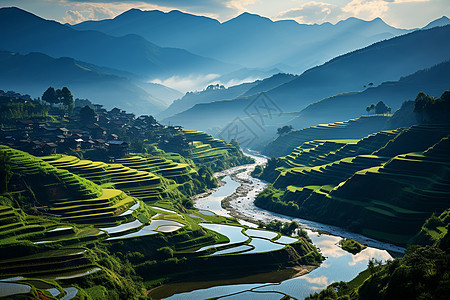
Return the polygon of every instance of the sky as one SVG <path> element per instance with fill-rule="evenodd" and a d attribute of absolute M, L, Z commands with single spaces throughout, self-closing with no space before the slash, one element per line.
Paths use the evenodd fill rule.
<path fill-rule="evenodd" d="M 175 9 L 190 13 L 212 17 L 222 22 L 226 21 L 244 12 L 248 12 L 267 17 L 273 20 L 292 19 L 300 23 L 311 24 L 329 22 L 334 24 L 350 17 L 355 17 L 366 20 L 370 20 L 379 17 L 391 26 L 408 29 L 423 27 L 431 21 L 446 15 L 450 17 L 450 0 L 316 0 L 219 0 L 143 0 L 139 1 L 97 0 L 0 0 L 0 7 L 15 6 L 26 10 L 46 19 L 50 19 L 65 23 L 75 24 L 87 20 L 98 20 L 112 18 L 131 8 L 138 8 L 144 10 L 151 10 L 158 9 L 166 12 Z"/>

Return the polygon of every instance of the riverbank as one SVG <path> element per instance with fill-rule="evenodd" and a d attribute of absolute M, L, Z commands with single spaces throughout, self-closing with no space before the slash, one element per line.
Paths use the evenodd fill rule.
<path fill-rule="evenodd" d="M 335 227 L 305 220 L 288 217 L 263 210 L 255 206 L 253 202 L 258 193 L 267 187 L 268 183 L 252 177 L 250 174 L 257 164 L 264 164 L 268 159 L 259 156 L 249 155 L 256 160 L 255 164 L 236 167 L 214 174 L 217 178 L 225 176 L 223 180 L 226 184 L 208 194 L 203 198 L 197 198 L 194 203 L 196 208 L 209 210 L 219 215 L 232 216 L 249 226 L 254 226 L 260 221 L 267 223 L 273 220 L 279 220 L 283 222 L 295 220 L 306 230 L 314 244 L 326 259 L 319 268 L 311 269 L 291 269 L 287 271 L 279 270 L 271 274 L 267 279 L 257 283 L 244 282 L 242 277 L 231 279 L 235 281 L 215 280 L 206 273 L 204 278 L 212 279 L 209 283 L 199 280 L 199 285 L 193 281 L 182 283 L 175 283 L 190 289 L 179 290 L 167 299 L 206 299 L 210 298 L 221 299 L 233 298 L 242 299 L 256 298 L 272 296 L 280 298 L 284 295 L 288 295 L 293 299 L 301 299 L 324 288 L 331 283 L 337 281 L 348 281 L 357 276 L 359 272 L 366 270 L 369 259 L 376 259 L 382 261 L 391 260 L 392 257 L 386 249 L 392 250 L 393 246 L 376 241 L 371 242 L 379 247 L 368 247 L 355 255 L 350 254 L 339 247 L 339 241 L 344 237 L 355 237 L 356 235 Z M 280 276 L 286 271 L 290 277 L 280 282 L 274 282 L 275 276 Z M 359 236 L 359 242 L 366 237 Z M 179 287 L 168 285 L 169 289 Z M 222 207 L 222 200 L 227 208 Z M 365 240 L 370 243 L 369 238 Z M 242 220 L 252 221 L 251 223 Z"/>
<path fill-rule="evenodd" d="M 224 206 L 228 215 L 243 220 L 252 224 L 256 224 L 260 221 L 266 223 L 276 220 L 283 222 L 289 222 L 296 221 L 302 228 L 350 239 L 355 240 L 366 246 L 382 249 L 398 253 L 404 253 L 405 248 L 395 245 L 375 240 L 367 237 L 360 234 L 354 233 L 338 227 L 307 220 L 299 218 L 291 217 L 272 212 L 256 207 L 253 202 L 257 195 L 268 186 L 268 182 L 252 177 L 251 173 L 258 164 L 261 165 L 267 163 L 267 157 L 247 153 L 246 154 L 255 159 L 256 163 L 249 165 L 241 166 L 227 170 L 232 180 L 241 184 L 234 193 L 223 199 Z M 246 171 L 241 171 L 244 167 Z"/>

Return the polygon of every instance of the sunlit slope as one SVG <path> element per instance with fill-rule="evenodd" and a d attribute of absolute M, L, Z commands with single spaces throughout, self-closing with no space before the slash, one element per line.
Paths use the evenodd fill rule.
<path fill-rule="evenodd" d="M 183 130 L 183 135 L 190 144 L 191 146 L 190 153 L 185 156 L 197 164 L 203 164 L 211 167 L 214 171 L 218 171 L 245 163 L 250 163 L 251 159 L 243 155 L 239 148 L 235 145 L 229 144 L 222 140 L 213 137 L 213 136 L 201 131 L 191 130 Z"/>
<path fill-rule="evenodd" d="M 405 129 L 397 129 L 399 130 L 383 131 L 372 134 L 359 140 L 315 140 L 303 143 L 302 145 L 294 149 L 292 153 L 284 157 L 278 159 L 276 165 L 271 168 L 266 167 L 263 174 L 262 178 L 266 180 L 273 181 L 278 178 L 274 184 L 277 186 L 287 186 L 283 182 L 289 183 L 291 179 L 300 176 L 319 178 L 322 182 L 327 177 L 322 177 L 323 172 L 328 173 L 332 172 L 341 179 L 344 180 L 355 171 L 380 164 L 388 159 L 371 154 L 378 150 Z M 339 173 L 344 169 L 345 173 Z"/>
<path fill-rule="evenodd" d="M 138 197 L 145 201 L 154 201 L 163 199 L 167 197 L 170 182 L 159 176 L 144 170 L 139 170 L 125 166 L 122 164 L 109 164 L 101 162 L 96 162 L 88 160 L 81 160 L 73 156 L 58 155 L 42 157 L 52 165 L 62 169 L 65 169 L 87 179 L 97 183 L 109 183 L 135 197 Z M 167 161 L 163 158 L 159 158 L 151 161 L 157 161 L 160 163 L 149 166 L 149 161 L 139 157 L 133 157 L 133 158 L 123 160 L 131 165 L 135 165 L 142 169 L 151 169 L 154 171 L 165 170 L 172 165 L 178 166 L 178 164 Z M 190 170 L 184 174 L 191 179 L 188 174 L 194 170 Z M 142 160 L 144 163 L 139 166 L 137 161 Z M 183 165 L 181 169 L 185 170 L 186 166 Z M 180 176 L 174 176 L 180 181 Z M 162 164 L 161 161 L 166 163 Z"/>
<path fill-rule="evenodd" d="M 292 151 L 298 146 L 306 142 L 313 140 L 344 139 L 358 139 L 379 131 L 383 129 L 389 117 L 387 116 L 377 115 L 375 116 L 363 116 L 359 118 L 346 121 L 327 124 L 321 124 L 314 126 L 291 132 L 285 135 L 280 136 L 272 142 L 266 146 L 263 152 L 265 155 L 272 156 L 281 156 L 289 154 Z"/>
<path fill-rule="evenodd" d="M 357 142 L 350 142 L 336 150 L 332 150 L 336 143 L 332 141 L 313 141 L 304 144 L 289 155 L 278 159 L 275 168 L 264 170 L 266 177 L 275 178 L 273 186 L 262 192 L 255 203 L 260 206 L 275 211 L 344 227 L 380 239 L 403 244 L 418 232 L 425 221 L 434 212 L 439 214 L 450 206 L 449 198 L 450 190 L 450 166 L 449 162 L 450 144 L 447 137 L 450 132 L 450 127 L 443 125 L 422 125 L 408 128 L 382 132 L 371 135 Z"/>

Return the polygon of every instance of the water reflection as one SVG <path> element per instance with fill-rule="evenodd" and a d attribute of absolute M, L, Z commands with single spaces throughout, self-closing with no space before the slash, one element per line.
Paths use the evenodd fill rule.
<path fill-rule="evenodd" d="M 230 295 L 232 299 L 249 299 L 248 296 L 251 295 L 253 299 L 263 299 L 264 295 L 256 292 L 283 293 L 298 299 L 302 299 L 313 293 L 321 290 L 331 283 L 339 281 L 349 281 L 355 277 L 362 271 L 366 269 L 369 259 L 373 258 L 384 261 L 392 258 L 387 251 L 369 247 L 357 254 L 353 255 L 341 249 L 338 245 L 340 237 L 333 236 L 325 234 L 319 234 L 308 230 L 308 233 L 316 246 L 320 248 L 322 254 L 327 257 L 320 267 L 305 275 L 298 277 L 286 280 L 280 283 L 258 284 L 242 284 L 218 286 L 175 295 L 166 299 L 205 299 L 213 297 L 226 297 Z"/>
<path fill-rule="evenodd" d="M 209 298 L 244 299 L 263 299 L 269 295 L 276 299 L 285 294 L 298 299 L 302 299 L 336 281 L 349 281 L 355 277 L 362 271 L 366 269 L 369 259 L 373 258 L 385 261 L 392 258 L 388 251 L 369 247 L 354 256 L 337 246 L 342 236 L 358 240 L 362 243 L 381 248 L 402 252 L 403 248 L 379 242 L 360 235 L 348 232 L 340 228 L 301 219 L 288 217 L 257 208 L 253 203 L 256 195 L 267 186 L 266 182 L 253 178 L 249 174 L 253 167 L 244 167 L 248 170 L 237 175 L 240 178 L 252 182 L 252 188 L 246 196 L 236 198 L 230 202 L 231 206 L 244 215 L 251 216 L 255 220 L 260 220 L 266 222 L 273 220 L 279 220 L 283 222 L 294 220 L 306 227 L 320 229 L 338 235 L 320 234 L 307 230 L 310 237 L 326 259 L 320 267 L 305 275 L 289 279 L 279 283 L 255 284 L 243 284 L 225 285 L 196 290 L 171 296 L 166 299 L 205 299 Z M 240 185 L 227 176 L 224 181 L 235 184 L 226 189 L 229 193 L 221 197 L 212 196 L 197 200 L 195 206 L 202 209 L 209 209 L 220 215 L 229 216 L 228 212 L 220 207 L 220 201 L 226 196 L 231 194 Z M 238 168 L 234 168 L 216 175 L 232 174 Z M 257 159 L 259 164 L 264 163 L 265 159 L 259 157 L 251 156 Z M 215 211 L 212 207 L 217 208 Z"/>
<path fill-rule="evenodd" d="M 352 261 L 349 262 L 349 266 L 353 266 L 361 262 L 367 262 L 372 258 L 383 261 L 384 262 L 388 260 L 392 260 L 393 259 L 391 255 L 385 250 L 381 250 L 372 248 L 367 248 L 363 250 L 358 254 L 352 256 Z"/>
<path fill-rule="evenodd" d="M 310 275 L 306 275 L 301 278 L 305 280 L 310 284 L 311 284 L 311 289 L 322 289 L 326 288 L 327 285 L 328 287 L 328 279 L 326 276 L 322 275 L 318 277 L 313 277 Z"/>
<path fill-rule="evenodd" d="M 229 213 L 224 209 L 222 208 L 221 203 L 222 199 L 234 193 L 236 189 L 241 185 L 237 181 L 232 180 L 230 176 L 226 176 L 223 180 L 225 184 L 217 189 L 217 190 L 210 195 L 200 199 L 196 200 L 194 206 L 202 211 L 206 210 L 207 211 L 211 211 L 216 214 L 229 217 Z"/>

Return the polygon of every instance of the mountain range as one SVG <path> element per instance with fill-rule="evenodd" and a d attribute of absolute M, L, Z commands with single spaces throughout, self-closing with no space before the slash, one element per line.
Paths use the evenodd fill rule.
<path fill-rule="evenodd" d="M 399 108 L 404 100 L 413 100 L 419 92 L 424 92 L 435 97 L 439 97 L 443 91 L 450 87 L 450 80 L 448 76 L 450 72 L 450 61 L 446 61 L 435 66 L 421 70 L 410 75 L 401 78 L 397 81 L 389 81 L 375 87 L 370 87 L 360 92 L 352 92 L 333 96 L 311 104 L 301 111 L 299 115 L 289 123 L 298 129 L 311 124 L 317 124 L 327 122 L 332 122 L 359 117 L 368 105 L 377 103 L 381 100 L 386 104 L 395 108 Z"/>
<path fill-rule="evenodd" d="M 450 59 L 450 54 L 446 49 L 450 44 L 450 25 L 425 30 L 421 30 L 387 40 L 376 43 L 368 47 L 337 57 L 322 65 L 308 70 L 302 74 L 283 84 L 265 91 L 265 95 L 283 112 L 289 112 L 300 111 L 310 104 L 335 95 L 352 92 L 360 92 L 365 90 L 367 86 L 377 86 L 384 82 L 391 81 L 398 81 L 402 77 L 433 66 Z M 213 128 L 223 128 L 238 116 L 246 117 L 245 110 L 262 94 L 256 94 L 252 96 L 241 96 L 231 100 L 219 101 L 212 99 L 210 103 L 199 104 L 186 111 L 171 117 L 166 120 L 172 123 L 177 123 L 187 127 L 206 130 L 214 134 Z M 365 98 L 368 102 L 362 102 L 358 107 L 359 115 L 365 114 L 365 108 L 374 100 Z M 399 108 L 404 98 L 398 98 L 395 102 L 389 103 L 394 111 Z M 348 120 L 348 115 L 341 115 L 337 113 L 333 116 L 339 121 Z M 207 111 L 221 111 L 220 116 L 208 114 Z M 419 86 L 423 88 L 432 83 L 430 79 Z M 445 85 L 448 77 L 444 75 L 442 79 Z M 313 122 L 301 126 L 309 126 L 317 124 Z M 349 111 L 355 112 L 353 108 L 349 108 Z M 444 89 L 448 87 L 440 85 Z"/>
<path fill-rule="evenodd" d="M 17 8 L 1 8 L 0 13 L 0 37 L 3 42 L 3 50 L 18 52 L 24 54 L 31 52 L 41 52 L 54 57 L 68 57 L 94 64 L 129 72 L 144 78 L 171 76 L 175 74 L 182 75 L 192 74 L 193 70 L 202 73 L 221 73 L 234 70 L 232 66 L 207 58 L 196 55 L 182 49 L 160 47 L 137 35 L 128 35 L 120 37 L 115 37 L 96 31 L 79 31 L 54 21 L 49 21 Z"/>
<path fill-rule="evenodd" d="M 67 68 L 81 66 L 91 72 L 88 77 L 102 78 L 101 87 L 105 79 L 122 82 L 117 86 L 131 91 L 129 95 L 119 93 L 100 99 L 100 103 L 110 107 L 120 99 L 129 102 L 128 108 L 137 113 L 156 114 L 171 104 L 174 99 L 182 97 L 180 93 L 164 86 L 150 83 L 150 79 L 162 79 L 155 82 L 164 83 L 166 78 L 181 78 L 185 76 L 214 74 L 215 82 L 240 82 L 245 78 L 250 84 L 226 89 L 187 94 L 159 116 L 167 121 L 189 125 L 202 129 L 215 127 L 220 128 L 238 115 L 263 92 L 284 112 L 298 112 L 313 102 L 338 94 L 363 90 L 363 86 L 370 84 L 376 86 L 385 81 L 396 81 L 401 77 L 432 66 L 449 59 L 447 52 L 448 26 L 433 28 L 447 24 L 449 20 L 444 17 L 425 26 L 433 29 L 411 32 L 386 25 L 381 19 L 367 21 L 351 18 L 335 24 L 305 25 L 290 21 L 273 21 L 267 18 L 247 13 L 223 23 L 213 19 L 174 11 L 170 12 L 130 10 L 110 20 L 90 21 L 71 26 L 44 19 L 17 8 L 1 8 L 0 13 L 0 37 L 3 41 L 1 50 L 18 55 L 13 59 L 30 59 L 27 54 L 51 64 L 63 57 Z M 272 77 L 256 83 L 254 77 L 267 76 L 288 69 L 302 70 L 334 56 L 392 36 L 399 36 L 340 56 L 304 72 L 300 76 L 284 77 L 278 84 Z M 212 120 L 205 118 L 198 119 L 195 104 L 205 104 L 205 110 L 214 109 L 218 100 L 226 102 L 219 105 L 226 107 L 220 117 Z M 11 78 L 6 81 L 19 91 L 36 95 L 38 87 L 35 83 L 25 86 Z M 76 90 L 82 86 L 79 80 L 69 74 L 62 73 L 60 81 Z M 94 88 L 85 88 L 82 95 L 95 101 L 100 98 Z M 48 72 L 36 81 L 41 83 L 38 89 L 47 84 L 53 84 L 54 79 L 44 80 Z M 133 96 L 145 103 L 145 108 L 131 105 Z M 190 115 L 197 119 L 185 119 L 183 110 L 194 109 Z M 28 69 L 31 75 L 40 71 L 29 64 Z M 281 68 L 266 68 L 276 64 Z M 4 59 L 12 59 L 7 53 Z M 95 87 L 95 81 L 91 81 L 91 86 Z"/>
<path fill-rule="evenodd" d="M 97 21 L 88 21 L 72 26 L 80 30 L 97 30 L 115 36 L 123 36 L 129 34 L 137 34 L 158 45 L 169 47 L 182 48 L 197 54 L 248 67 L 259 67 L 280 66 L 283 71 L 299 73 L 311 67 L 324 62 L 336 56 L 371 44 L 375 42 L 409 32 L 409 30 L 398 29 L 388 25 L 378 18 L 368 21 L 352 18 L 339 22 L 335 25 L 328 23 L 317 25 L 300 24 L 292 20 L 273 21 L 267 18 L 255 14 L 245 13 L 223 23 L 211 18 L 184 13 L 176 10 L 166 13 L 157 10 L 149 11 L 142 11 L 138 9 L 131 9 L 112 19 Z"/>
<path fill-rule="evenodd" d="M 129 111 L 138 111 L 144 114 L 160 111 L 168 105 L 156 96 L 152 95 L 126 78 L 115 75 L 100 72 L 95 66 L 66 57 L 57 59 L 41 53 L 32 53 L 25 55 L 4 51 L 0 51 L 0 69 L 9 71 L 0 73 L 0 89 L 7 90 L 20 90 L 34 97 L 40 97 L 49 86 L 57 88 L 68 86 L 75 98 L 88 98 L 95 103 L 103 103 L 109 110 L 116 106 Z M 148 89 L 153 91 L 159 96 L 177 93 L 155 83 Z"/>

